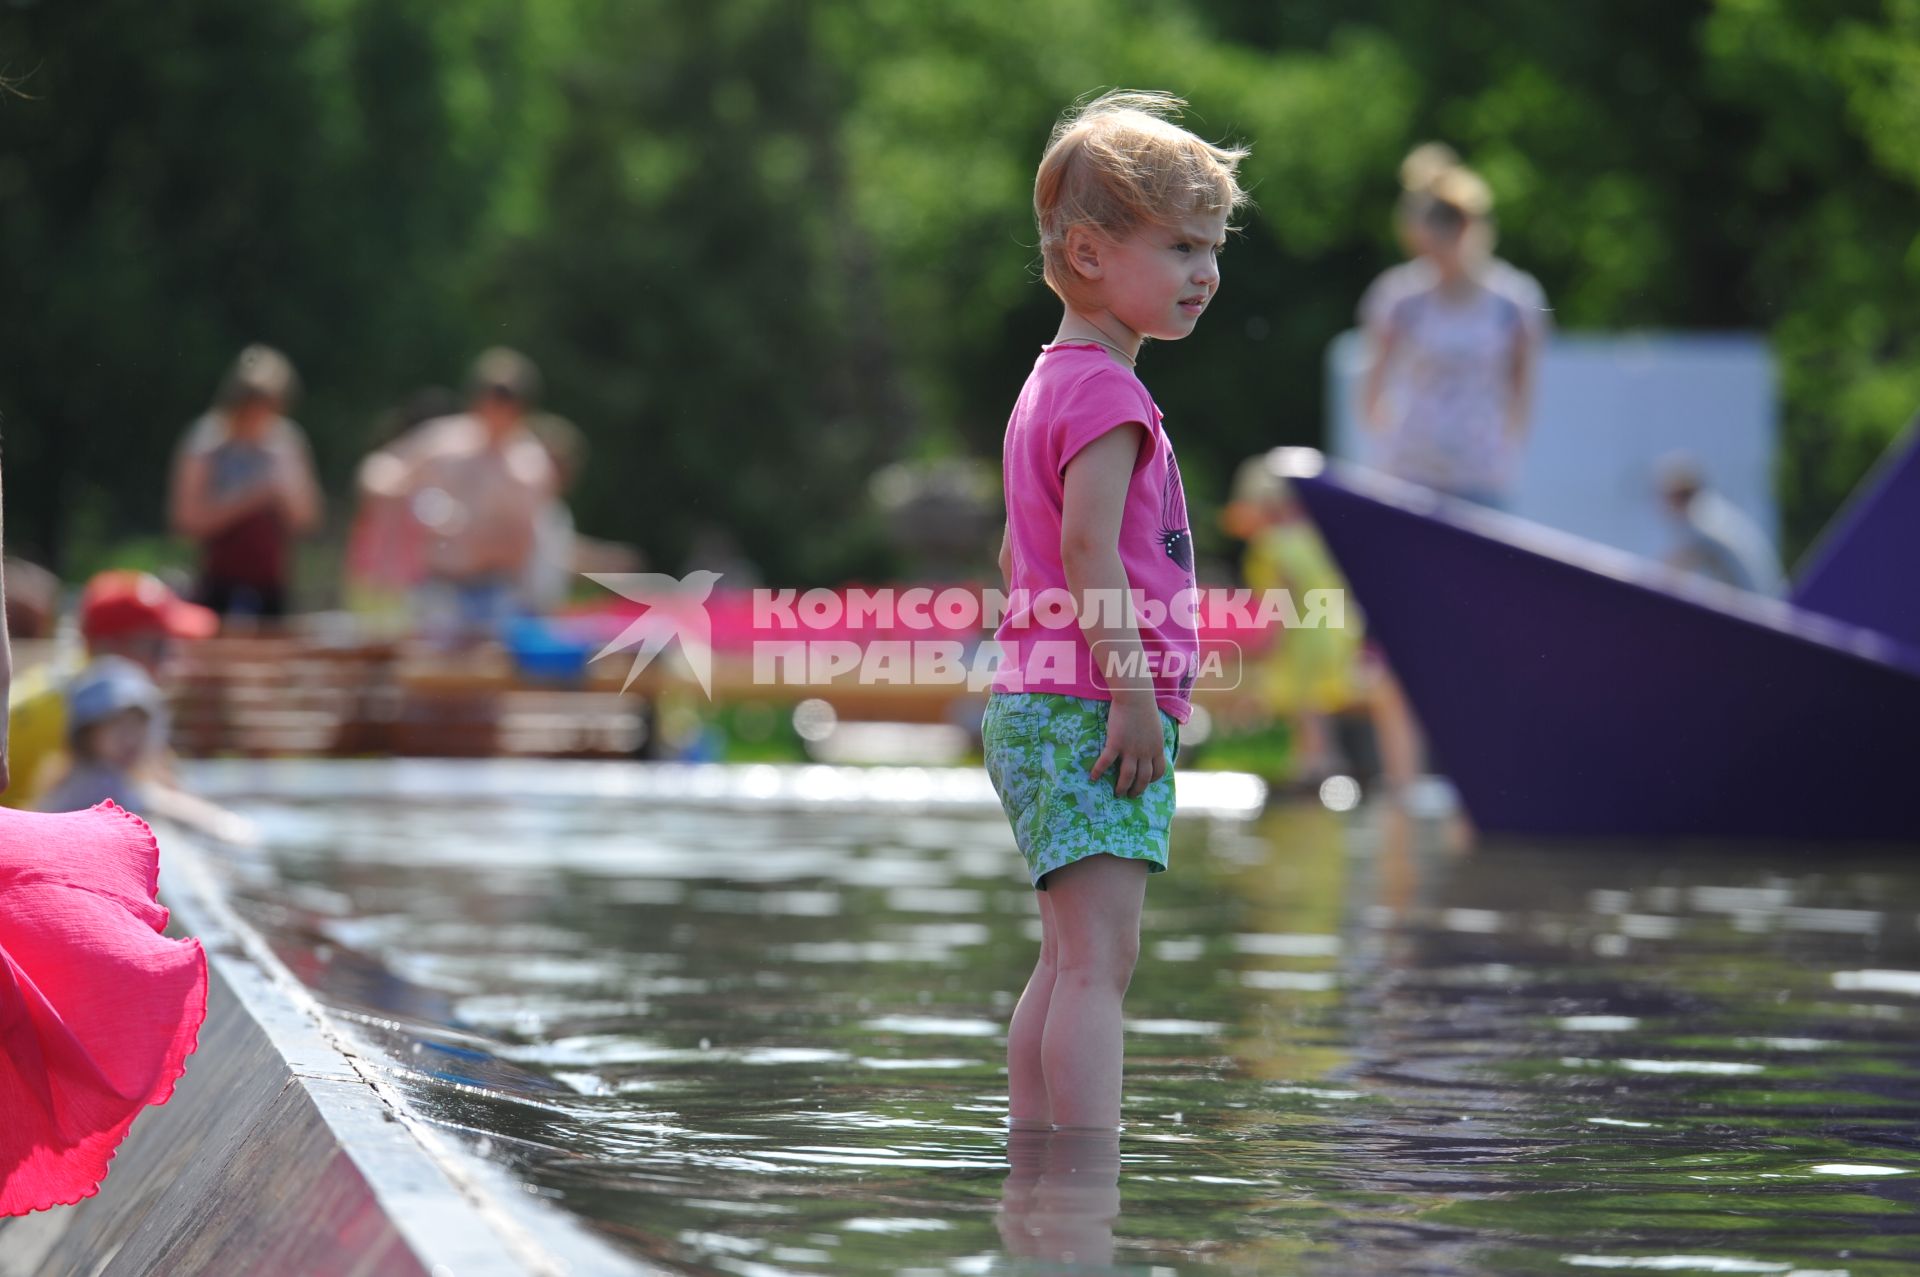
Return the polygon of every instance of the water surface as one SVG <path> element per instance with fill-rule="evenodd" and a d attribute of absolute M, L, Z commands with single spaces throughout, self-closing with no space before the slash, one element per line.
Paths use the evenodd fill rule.
<path fill-rule="evenodd" d="M 1130 996 L 1125 1134 L 1115 1147 L 1038 1139 L 1008 1147 L 1002 1027 L 1033 958 L 1038 923 L 1003 817 L 963 799 L 849 806 L 717 801 L 495 781 L 448 794 L 329 796 L 324 769 L 212 777 L 269 835 L 265 857 L 237 867 L 244 910 L 324 1000 L 390 1049 L 395 1075 L 432 1118 L 628 1251 L 672 1272 L 741 1274 L 1241 1273 L 1911 1273 L 1920 1262 L 1920 1044 L 1920 869 L 1908 858 L 1822 848 L 1496 846 L 1460 851 L 1446 829 L 1373 808 L 1346 816 L 1298 805 L 1253 820 L 1181 818 L 1170 872 L 1151 879 L 1142 963 Z"/>

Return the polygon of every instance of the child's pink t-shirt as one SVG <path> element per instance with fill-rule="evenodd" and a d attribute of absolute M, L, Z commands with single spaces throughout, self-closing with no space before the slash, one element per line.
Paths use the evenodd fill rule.
<path fill-rule="evenodd" d="M 1137 422 L 1148 428 L 1126 494 L 1117 550 L 1137 606 L 1134 610 L 1147 669 L 1153 674 L 1156 704 L 1180 722 L 1187 722 L 1199 653 L 1192 543 L 1179 468 L 1159 411 L 1141 381 L 1097 344 L 1064 342 L 1044 347 L 1016 402 L 1003 443 L 1003 469 L 1012 565 L 1008 607 L 995 635 L 1003 656 L 993 684 L 996 690 L 1046 692 L 1111 700 L 1110 688 L 1095 669 L 1087 640 L 1071 608 L 1063 614 L 1045 602 L 1070 599 L 1061 556 L 1064 475 L 1068 462 L 1090 442 L 1114 427 Z"/>

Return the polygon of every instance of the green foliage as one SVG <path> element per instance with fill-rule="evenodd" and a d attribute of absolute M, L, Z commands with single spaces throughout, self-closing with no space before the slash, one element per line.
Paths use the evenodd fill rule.
<path fill-rule="evenodd" d="M 367 418 L 420 380 L 452 377 L 483 334 L 466 304 L 475 245 L 492 222 L 503 155 L 511 157 L 517 111 L 515 5 L 467 6 L 457 22 L 426 0 L 350 0 L 264 6 L 227 0 L 158 7 L 104 0 L 93 5 L 21 4 L 0 19 L 0 48 L 23 96 L 0 102 L 0 261 L 10 282 L 10 340 L 0 344 L 0 406 L 7 424 L 13 537 L 60 561 L 75 512 L 102 511 L 126 534 L 162 525 L 165 468 L 173 446 L 242 344 L 263 339 L 291 352 L 313 392 L 302 408 L 335 488 L 364 444 Z"/>
<path fill-rule="evenodd" d="M 1780 482 L 1790 549 L 1802 547 L 1920 401 L 1920 242 L 1912 213 L 1920 175 L 1920 0 L 1639 0 L 1553 7 L 1507 0 L 1462 7 L 1409 0 L 1171 3 L 716 0 L 696 7 L 651 0 L 196 0 L 170 6 L 18 0 L 0 16 L 0 67 L 25 94 L 0 101 L 0 263 L 11 286 L 0 370 L 14 541 L 59 559 L 160 527 L 167 455 L 239 346 L 264 339 L 290 351 L 312 391 L 302 406 L 342 527 L 348 477 L 382 411 L 423 382 L 455 383 L 480 345 L 521 345 L 546 368 L 553 407 L 580 422 L 595 446 L 574 501 L 585 531 L 640 542 L 663 567 L 679 567 L 706 526 L 728 526 L 774 580 L 806 583 L 899 570 L 865 490 L 878 465 L 959 452 L 994 458 L 1013 394 L 1058 314 L 1037 273 L 1029 184 L 1048 130 L 1068 102 L 1109 85 L 1169 88 L 1191 99 L 1194 128 L 1254 148 L 1245 173 L 1256 201 L 1224 262 L 1225 290 L 1193 341 L 1148 353 L 1142 367 L 1178 434 L 1202 552 L 1225 552 L 1212 517 L 1237 459 L 1261 447 L 1320 438 L 1322 351 L 1394 250 L 1388 222 L 1397 159 L 1415 141 L 1445 137 L 1487 175 L 1499 196 L 1504 254 L 1541 276 L 1564 328 L 1753 328 L 1772 336 L 1787 410 Z"/>

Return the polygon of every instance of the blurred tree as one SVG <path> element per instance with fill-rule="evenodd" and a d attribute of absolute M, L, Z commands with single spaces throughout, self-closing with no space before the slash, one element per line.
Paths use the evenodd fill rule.
<path fill-rule="evenodd" d="M 0 375 L 18 537 L 52 555 L 157 527 L 166 455 L 240 345 L 264 339 L 290 351 L 312 391 L 301 408 L 338 507 L 373 416 L 422 382 L 453 382 L 480 345 L 518 344 L 545 365 L 553 407 L 579 421 L 596 447 L 574 502 L 584 530 L 641 542 L 664 567 L 680 566 L 703 525 L 729 525 L 771 580 L 800 584 L 896 568 L 865 482 L 882 463 L 962 453 L 994 458 L 1015 391 L 1058 314 L 1036 271 L 1030 178 L 1051 123 L 1071 100 L 1110 85 L 1168 88 L 1190 97 L 1200 133 L 1254 145 L 1247 172 L 1256 203 L 1225 259 L 1222 297 L 1194 340 L 1142 362 L 1179 438 L 1200 548 L 1218 553 L 1212 511 L 1238 458 L 1275 443 L 1319 440 L 1323 352 L 1372 276 L 1396 257 L 1389 224 L 1397 159 L 1421 139 L 1451 140 L 1497 189 L 1505 254 L 1542 277 L 1564 328 L 1753 327 L 1773 336 L 1787 408 L 1781 484 L 1790 552 L 1801 547 L 1920 400 L 1920 246 L 1912 213 L 1920 172 L 1920 0 L 1631 0 L 1541 8 L 1521 0 L 1439 8 L 1423 0 L 968 0 L 716 0 L 694 7 L 657 0 L 192 0 L 173 6 L 16 0 L 0 14 L 0 64 L 27 96 L 0 101 L 0 261 L 12 286 Z"/>
<path fill-rule="evenodd" d="M 677 564 L 705 522 L 730 526 L 750 558 L 767 564 L 777 580 L 883 574 L 892 564 L 865 494 L 868 476 L 915 431 L 916 410 L 899 376 L 881 285 L 866 231 L 854 217 L 840 133 L 844 79 L 816 48 L 809 6 L 775 0 L 727 0 L 694 8 L 660 1 L 602 0 L 579 8 L 584 32 L 555 67 L 565 119 L 553 143 L 544 214 L 528 233 L 509 243 L 489 276 L 485 307 L 503 316 L 549 370 L 556 406 L 593 427 L 596 458 L 578 493 L 578 507 L 593 530 L 645 544 L 665 565 Z"/>
<path fill-rule="evenodd" d="M 1709 89 L 1752 119 L 1753 144 L 1739 155 L 1722 197 L 1754 208 L 1746 293 L 1748 322 L 1769 329 L 1782 374 L 1786 437 L 1777 481 L 1793 549 L 1803 548 L 1920 405 L 1920 95 L 1920 0 L 1721 0 L 1703 31 Z"/>
<path fill-rule="evenodd" d="M 241 53 L 300 47 L 309 32 L 297 8 L 206 3 L 189 13 L 105 0 L 101 4 L 16 6 L 5 13 L 5 63 L 24 96 L 0 102 L 0 252 L 10 284 L 0 375 L 20 537 L 59 561 L 68 520 L 127 515 L 149 526 L 158 516 L 166 453 L 191 406 L 205 402 L 221 369 L 248 335 L 284 342 L 272 312 L 294 245 L 277 228 L 301 225 L 297 212 L 308 193 L 293 166 L 257 162 L 306 132 L 315 114 L 311 84 L 298 72 Z"/>
<path fill-rule="evenodd" d="M 0 102 L 0 265 L 12 285 L 0 349 L 0 406 L 17 486 L 15 527 L 58 565 L 72 530 L 121 535 L 162 525 L 166 464 L 174 444 L 242 344 L 262 339 L 290 352 L 312 393 L 295 412 L 310 424 L 324 469 L 339 481 L 362 444 L 363 422 L 381 402 L 459 367 L 482 334 L 462 296 L 474 243 L 499 216 L 519 114 L 513 92 L 525 61 L 514 4 L 466 5 L 457 23 L 427 0 L 333 0 L 267 5 L 215 0 L 165 7 L 104 0 L 84 5 L 14 3 L 0 19 L 0 68 L 17 77 L 19 96 Z"/>

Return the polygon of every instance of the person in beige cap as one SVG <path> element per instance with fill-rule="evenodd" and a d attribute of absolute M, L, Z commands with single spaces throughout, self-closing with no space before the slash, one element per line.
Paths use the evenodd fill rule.
<path fill-rule="evenodd" d="M 467 411 L 427 421 L 365 459 L 358 475 L 364 500 L 398 502 L 423 531 L 426 578 L 417 599 L 422 627 L 439 638 L 474 637 L 490 630 L 523 608 L 522 588 L 534 550 L 538 518 L 558 492 L 558 476 L 547 449 L 527 426 L 541 389 L 537 369 L 525 356 L 501 347 L 483 353 L 472 369 Z"/>
<path fill-rule="evenodd" d="M 174 530 L 199 544 L 200 562 L 195 592 L 197 601 L 223 615 L 277 618 L 286 615 L 293 539 L 317 526 L 322 513 L 322 498 L 307 440 L 300 427 L 283 415 L 298 391 L 298 378 L 287 357 L 270 347 L 255 344 L 243 350 L 221 384 L 210 409 L 191 426 L 173 458 L 170 488 L 170 520 Z"/>
<path fill-rule="evenodd" d="M 1343 624 L 1276 628 L 1265 651 L 1251 659 L 1245 676 L 1263 708 L 1290 725 L 1289 783 L 1310 790 L 1345 767 L 1332 723 L 1335 716 L 1364 702 L 1364 686 L 1358 662 L 1362 620 L 1350 599 L 1345 598 L 1346 583 L 1295 493 L 1289 478 L 1297 451 L 1278 447 L 1244 460 L 1234 475 L 1229 502 L 1220 518 L 1227 534 L 1247 542 L 1242 573 L 1257 602 L 1273 591 L 1288 591 L 1298 606 L 1312 590 L 1343 595 Z"/>

